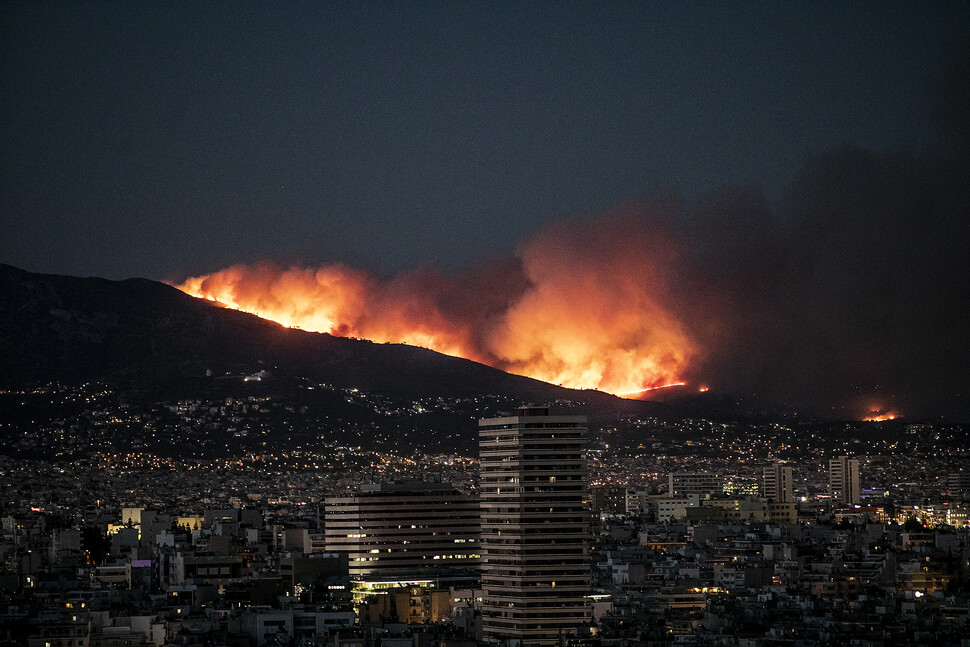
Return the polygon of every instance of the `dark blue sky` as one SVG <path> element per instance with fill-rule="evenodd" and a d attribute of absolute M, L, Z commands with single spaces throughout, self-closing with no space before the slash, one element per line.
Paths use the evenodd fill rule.
<path fill-rule="evenodd" d="M 930 91 L 947 42 L 969 31 L 970 13 L 965 2 L 798 2 L 526 3 L 12 2 L 0 3 L 0 261 L 34 271 L 110 277 L 180 278 L 262 258 L 312 264 L 339 260 L 388 274 L 430 260 L 449 270 L 491 253 L 508 253 L 547 220 L 601 211 L 662 189 L 680 192 L 688 202 L 727 185 L 753 187 L 775 205 L 808 157 L 848 142 L 879 153 L 896 147 L 918 152 L 933 146 Z"/>

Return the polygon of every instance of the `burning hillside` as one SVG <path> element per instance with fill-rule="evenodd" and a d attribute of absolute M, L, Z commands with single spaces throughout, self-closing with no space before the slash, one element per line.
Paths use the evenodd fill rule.
<path fill-rule="evenodd" d="M 677 253 L 668 235 L 630 215 L 613 215 L 590 222 L 571 221 L 550 226 L 524 245 L 515 259 L 492 263 L 449 277 L 432 268 L 421 268 L 386 279 L 340 264 L 312 268 L 296 266 L 285 268 L 267 264 L 233 266 L 211 274 L 188 279 L 178 287 L 189 294 L 219 302 L 294 327 L 381 342 L 406 343 L 473 360 L 514 373 L 573 388 L 591 388 L 617 394 L 638 393 L 683 382 L 683 374 L 698 349 L 668 305 L 667 269 Z"/>

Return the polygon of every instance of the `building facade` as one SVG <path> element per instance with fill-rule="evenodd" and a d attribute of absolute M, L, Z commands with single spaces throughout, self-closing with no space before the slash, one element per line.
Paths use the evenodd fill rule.
<path fill-rule="evenodd" d="M 482 534 L 483 639 L 487 645 L 515 645 L 523 647 L 557 645 L 590 619 L 589 592 L 588 506 L 586 500 L 584 448 L 587 428 L 585 416 L 550 415 L 547 408 L 523 408 L 514 416 L 480 420 L 480 487 Z"/>
<path fill-rule="evenodd" d="M 793 468 L 778 462 L 776 462 L 764 468 L 763 477 L 763 495 L 770 503 L 789 503 L 793 502 Z"/>
<path fill-rule="evenodd" d="M 327 551 L 347 553 L 351 578 L 364 579 L 429 578 L 458 576 L 463 572 L 475 572 L 480 564 L 480 540 L 479 505 L 477 497 L 461 493 L 446 483 L 406 482 L 363 486 L 353 495 L 328 497 L 324 501 L 325 542 Z"/>
<path fill-rule="evenodd" d="M 702 497 L 720 496 L 723 492 L 724 479 L 721 475 L 703 472 L 673 472 L 668 475 L 668 496 L 682 496 L 692 494 L 696 494 Z"/>
<path fill-rule="evenodd" d="M 860 503 L 861 499 L 859 460 L 846 456 L 842 456 L 829 460 L 829 487 L 832 498 L 846 505 L 852 505 Z"/>

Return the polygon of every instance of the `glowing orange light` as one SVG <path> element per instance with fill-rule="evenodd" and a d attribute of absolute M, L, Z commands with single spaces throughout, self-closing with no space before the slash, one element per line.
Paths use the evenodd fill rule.
<path fill-rule="evenodd" d="M 705 385 L 699 387 L 698 391 L 702 393 L 709 391 L 709 387 Z"/>
<path fill-rule="evenodd" d="M 870 422 L 878 422 L 894 420 L 900 416 L 896 411 L 870 411 L 863 419 L 863 421 Z"/>
<path fill-rule="evenodd" d="M 664 282 L 673 247 L 660 233 L 637 226 L 623 214 L 602 218 L 596 225 L 554 224 L 523 245 L 515 263 L 483 267 L 479 271 L 448 278 L 426 267 L 385 280 L 338 263 L 317 268 L 236 265 L 205 276 L 190 278 L 177 287 L 190 295 L 211 300 L 294 327 L 341 336 L 420 346 L 566 387 L 638 396 L 649 391 L 684 385 L 682 377 L 698 349 L 665 303 L 670 296 Z"/>
<path fill-rule="evenodd" d="M 673 382 L 671 383 L 663 384 L 634 391 L 618 392 L 613 394 L 624 397 L 631 397 L 634 399 L 639 399 L 639 396 L 643 396 L 656 391 L 674 387 L 686 386 L 687 382 Z"/>
<path fill-rule="evenodd" d="M 629 397 L 640 397 L 651 391 L 684 385 L 678 374 L 684 370 L 693 347 L 678 323 L 657 305 L 621 282 L 619 289 L 606 283 L 577 283 L 570 276 L 540 277 L 522 293 L 514 296 L 506 310 L 463 317 L 445 313 L 427 286 L 403 276 L 387 283 L 341 265 L 315 269 L 234 266 L 213 274 L 191 278 L 177 287 L 187 293 L 303 330 L 369 339 L 376 342 L 404 343 L 470 359 L 508 371 L 572 388 L 597 389 Z"/>

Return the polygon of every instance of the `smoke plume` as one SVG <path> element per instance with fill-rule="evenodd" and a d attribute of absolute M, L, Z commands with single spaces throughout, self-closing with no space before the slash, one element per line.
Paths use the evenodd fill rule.
<path fill-rule="evenodd" d="M 408 343 L 479 361 L 508 371 L 567 386 L 631 394 L 678 381 L 697 350 L 680 321 L 670 312 L 670 270 L 676 262 L 676 244 L 645 210 L 629 208 L 600 216 L 550 224 L 521 246 L 517 257 L 503 259 L 448 277 L 432 267 L 423 267 L 386 280 L 340 264 L 316 268 L 282 267 L 267 263 L 253 266 L 234 266 L 210 275 L 188 279 L 180 289 L 299 328 L 380 341 Z"/>
<path fill-rule="evenodd" d="M 792 182 L 781 205 L 773 208 L 756 189 L 724 189 L 690 204 L 668 196 L 590 216 L 550 223 L 521 245 L 517 254 L 449 275 L 427 265 L 388 279 L 340 264 L 319 267 L 237 266 L 186 281 L 180 289 L 294 326 L 346 336 L 419 345 L 553 383 L 629 395 L 679 382 L 781 402 L 815 413 L 862 418 L 871 410 L 920 414 L 961 404 L 968 385 L 963 361 L 970 353 L 964 331 L 968 301 L 967 223 L 954 213 L 952 205 L 966 203 L 931 171 L 945 161 L 846 147 L 814 157 Z"/>
<path fill-rule="evenodd" d="M 236 266 L 184 282 L 182 290 L 293 325 L 334 334 L 420 345 L 554 383 L 627 395 L 679 382 L 786 403 L 811 413 L 842 417 L 946 414 L 970 420 L 970 337 L 966 334 L 970 309 L 970 47 L 964 44 L 948 56 L 933 89 L 940 125 L 940 146 L 929 152 L 873 152 L 849 145 L 813 156 L 791 182 L 780 203 L 772 205 L 756 188 L 726 188 L 689 203 L 675 196 L 663 196 L 596 215 L 550 223 L 521 245 L 517 254 L 449 275 L 425 266 L 388 279 L 339 264 L 320 267 Z"/>

